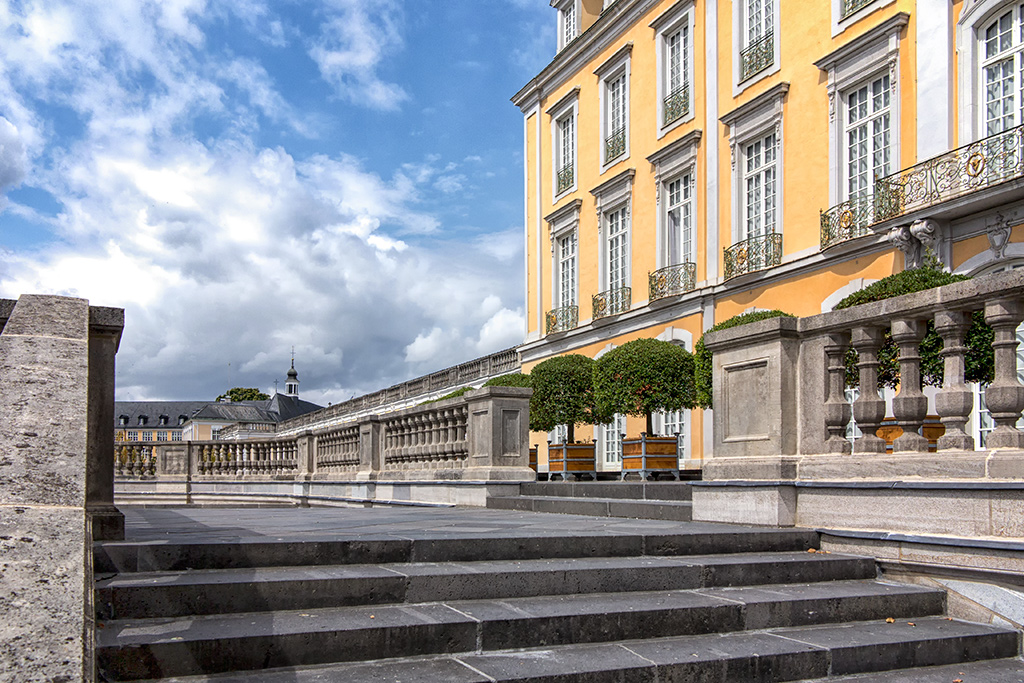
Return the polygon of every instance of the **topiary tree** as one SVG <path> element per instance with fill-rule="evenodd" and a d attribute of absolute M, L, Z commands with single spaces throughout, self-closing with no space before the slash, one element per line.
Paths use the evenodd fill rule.
<path fill-rule="evenodd" d="M 905 271 L 886 277 L 843 299 L 835 306 L 837 310 L 970 279 L 967 275 L 956 275 L 943 271 L 938 263 L 933 260 L 919 268 Z M 975 311 L 965 341 L 968 350 L 965 356 L 965 381 L 987 383 L 992 381 L 994 369 L 994 356 L 991 344 L 994 338 L 991 328 L 985 324 L 983 311 Z M 942 340 L 935 330 L 933 320 L 928 320 L 926 333 L 919 346 L 922 384 L 940 386 L 943 380 Z M 896 389 L 899 382 L 898 349 L 891 337 L 891 332 L 886 329 L 882 346 L 879 351 L 878 386 Z M 848 386 L 858 386 L 857 355 L 851 348 L 846 357 Z"/>
<path fill-rule="evenodd" d="M 672 343 L 641 337 L 609 351 L 594 363 L 594 384 L 597 412 L 605 421 L 617 413 L 646 417 L 646 433 L 653 434 L 652 413 L 659 411 L 672 411 L 695 407 L 693 356 L 684 349 Z"/>
<path fill-rule="evenodd" d="M 694 350 L 696 405 L 703 408 L 712 408 L 712 388 L 713 354 L 705 347 L 703 335 L 695 345 Z M 711 327 L 708 332 L 716 331 L 735 327 L 762 320 L 778 317 L 794 317 L 793 315 L 777 309 L 765 311 L 757 311 L 736 315 Z"/>
<path fill-rule="evenodd" d="M 532 388 L 532 379 L 529 374 L 517 373 L 511 373 L 492 378 L 486 381 L 483 385 L 484 387 L 493 386 L 524 387 L 527 388 Z"/>
<path fill-rule="evenodd" d="M 595 412 L 593 360 L 577 353 L 549 358 L 532 369 L 530 375 L 533 392 L 530 403 L 530 428 L 534 431 L 548 432 L 563 424 L 568 427 L 567 442 L 574 443 L 574 426 L 578 423 L 594 423 L 599 420 Z"/>
<path fill-rule="evenodd" d="M 260 401 L 267 400 L 271 397 L 255 388 L 234 387 L 217 397 L 216 401 L 220 401 L 226 398 L 233 402 L 252 401 Z"/>

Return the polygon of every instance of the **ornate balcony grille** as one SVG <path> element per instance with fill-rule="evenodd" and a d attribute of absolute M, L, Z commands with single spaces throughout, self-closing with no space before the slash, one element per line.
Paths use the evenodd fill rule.
<path fill-rule="evenodd" d="M 745 80 L 772 65 L 774 61 L 774 55 L 773 32 L 769 31 L 763 37 L 752 43 L 741 52 L 741 75 L 740 80 Z"/>
<path fill-rule="evenodd" d="M 782 235 L 778 233 L 770 233 L 765 235 L 750 238 L 737 243 L 726 249 L 724 253 L 725 267 L 724 278 L 729 279 L 744 274 L 780 265 L 782 252 Z"/>
<path fill-rule="evenodd" d="M 593 315 L 594 320 L 622 313 L 629 310 L 631 305 L 631 287 L 622 287 L 609 290 L 596 294 L 592 297 Z"/>
<path fill-rule="evenodd" d="M 874 0 L 843 0 L 842 7 L 842 18 L 846 18 L 855 12 L 871 3 Z"/>
<path fill-rule="evenodd" d="M 557 308 L 546 312 L 546 334 L 567 331 L 578 327 L 578 307 L 574 305 Z"/>
<path fill-rule="evenodd" d="M 1021 177 L 1024 173 L 1024 126 L 1019 126 L 938 156 L 875 181 L 874 208 L 874 223 L 886 220 L 951 199 Z"/>
<path fill-rule="evenodd" d="M 820 246 L 822 250 L 839 243 L 860 237 L 871 232 L 868 227 L 873 221 L 873 200 L 871 196 L 861 196 L 843 202 L 821 213 L 820 219 L 821 225 Z"/>
<path fill-rule="evenodd" d="M 696 264 L 689 262 L 670 266 L 649 273 L 649 297 L 651 301 L 684 293 L 692 290 L 695 286 L 695 280 Z"/>
<path fill-rule="evenodd" d="M 625 153 L 626 133 L 625 128 L 623 127 L 613 132 L 606 138 L 605 145 L 605 162 L 607 163 L 620 156 Z"/>
<path fill-rule="evenodd" d="M 574 175 L 574 167 L 570 162 L 557 172 L 556 189 L 556 194 L 559 194 L 572 187 L 575 178 Z"/>
<path fill-rule="evenodd" d="M 683 117 L 689 113 L 690 101 L 689 84 L 687 83 L 677 88 L 670 94 L 664 98 L 664 121 L 663 125 L 667 125 Z"/>

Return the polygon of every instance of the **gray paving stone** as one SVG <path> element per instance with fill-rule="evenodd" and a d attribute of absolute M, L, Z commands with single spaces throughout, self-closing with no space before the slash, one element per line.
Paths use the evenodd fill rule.
<path fill-rule="evenodd" d="M 968 663 L 868 674 L 836 677 L 825 679 L 816 679 L 805 683 L 950 683 L 959 679 L 963 683 L 1024 683 L 1024 663 L 1018 658 L 1012 659 Z"/>

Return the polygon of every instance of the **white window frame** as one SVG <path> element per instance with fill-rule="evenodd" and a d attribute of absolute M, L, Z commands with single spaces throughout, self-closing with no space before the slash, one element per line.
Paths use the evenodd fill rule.
<path fill-rule="evenodd" d="M 667 186 L 669 182 L 687 174 L 696 182 L 697 155 L 702 134 L 700 130 L 695 130 L 661 148 L 646 159 L 654 167 L 656 194 L 656 201 L 658 205 L 656 241 L 656 269 L 669 266 L 667 231 Z M 693 250 L 688 260 L 696 263 L 698 250 L 697 248 L 699 231 L 697 222 L 698 198 L 697 186 L 693 186 L 691 195 L 693 222 Z"/>
<path fill-rule="evenodd" d="M 595 426 L 595 441 L 597 445 L 597 459 L 601 471 L 614 471 L 621 470 L 622 460 L 622 442 L 623 436 L 626 432 L 626 416 L 621 414 L 615 414 L 611 423 Z M 614 441 L 616 447 L 609 450 L 609 443 Z"/>
<path fill-rule="evenodd" d="M 600 250 L 599 261 L 599 291 L 603 292 L 609 290 L 608 238 L 607 217 L 611 212 L 624 209 L 626 213 L 626 259 L 627 281 L 625 286 L 632 287 L 632 193 L 635 169 L 627 169 L 590 191 L 595 196 L 598 219 L 598 242 Z"/>
<path fill-rule="evenodd" d="M 899 85 L 900 61 L 900 34 L 909 21 L 909 15 L 901 13 L 883 23 L 815 62 L 815 66 L 826 73 L 829 104 L 829 208 L 846 199 L 846 129 L 844 125 L 849 93 L 861 84 L 872 80 L 887 70 L 890 78 L 890 119 L 891 133 L 890 156 L 892 173 L 900 166 L 901 94 Z"/>
<path fill-rule="evenodd" d="M 577 85 L 545 112 L 550 116 L 551 138 L 551 162 L 552 166 L 551 175 L 551 188 L 552 204 L 556 203 L 563 198 L 578 190 L 579 184 L 579 165 L 578 161 L 579 139 L 579 132 L 578 101 L 580 89 Z M 568 118 L 572 121 L 573 133 L 571 156 L 571 161 L 573 169 L 573 183 L 559 193 L 558 189 L 558 175 L 563 165 L 561 122 Z"/>
<path fill-rule="evenodd" d="M 649 24 L 656 32 L 657 92 L 657 103 L 658 139 L 679 126 L 694 119 L 695 115 L 694 70 L 694 10 L 692 0 L 687 0 L 674 5 Z M 670 93 L 670 67 L 668 54 L 670 37 L 679 31 L 685 31 L 688 36 L 681 55 L 682 63 L 682 82 L 689 85 L 689 109 L 683 116 L 669 123 L 665 123 L 664 108 L 665 99 Z"/>
<path fill-rule="evenodd" d="M 600 135 L 599 145 L 600 165 L 600 175 L 608 170 L 630 158 L 630 123 L 631 115 L 630 80 L 632 41 L 622 46 L 594 71 L 599 79 Z M 612 132 L 609 111 L 609 85 L 621 78 L 623 81 L 623 90 L 622 94 L 623 104 L 624 152 L 612 159 L 606 158 L 606 142 Z"/>
<path fill-rule="evenodd" d="M 846 17 L 842 17 L 842 12 L 844 0 L 831 0 L 832 12 L 831 11 L 832 23 L 832 37 L 835 37 L 861 20 L 877 10 L 892 4 L 897 0 L 872 0 Z"/>
<path fill-rule="evenodd" d="M 749 0 L 734 0 L 732 4 L 733 12 L 733 28 L 734 44 L 733 67 L 733 97 L 737 96 L 751 86 L 780 71 L 780 45 L 781 41 L 780 20 L 780 0 L 761 0 L 771 7 L 773 22 L 772 28 L 773 34 L 773 64 L 741 81 L 742 53 L 748 45 L 748 36 L 746 16 L 747 12 L 746 8 Z"/>
<path fill-rule="evenodd" d="M 631 249 L 631 213 L 629 201 L 624 201 L 603 211 L 601 220 L 603 225 L 602 253 L 604 281 L 602 283 L 601 291 L 628 287 L 632 288 Z M 620 267 L 621 277 L 616 281 L 612 282 L 613 241 L 617 236 L 622 238 Z M 612 229 L 613 224 L 619 228 L 613 234 Z"/>
<path fill-rule="evenodd" d="M 569 230 L 558 237 L 555 246 L 556 272 L 554 276 L 553 308 L 560 308 L 579 304 L 578 289 L 579 258 L 578 245 L 578 234 L 576 230 Z M 566 263 L 571 263 L 571 275 L 568 287 L 566 287 Z M 571 258 L 566 258 L 564 246 L 571 243 L 572 248 Z"/>
<path fill-rule="evenodd" d="M 775 204 L 776 219 L 773 231 L 784 235 L 785 181 L 785 148 L 783 132 L 783 121 L 784 101 L 789 89 L 789 83 L 781 83 L 756 98 L 726 114 L 720 119 L 729 129 L 732 171 L 731 176 L 732 219 L 731 224 L 732 239 L 729 246 L 734 245 L 742 240 L 746 230 L 745 219 L 746 196 L 744 181 L 745 158 L 744 151 L 749 144 L 774 132 L 776 145 L 775 164 L 776 199 Z"/>
<path fill-rule="evenodd" d="M 983 123 L 985 116 L 985 100 L 983 94 L 982 64 L 984 60 L 984 32 L 986 27 L 1001 14 L 1021 4 L 1004 0 L 966 0 L 956 26 L 957 51 L 959 55 L 958 70 L 958 96 L 960 101 L 958 146 L 963 146 L 987 136 Z M 1021 98 L 1024 106 L 1024 95 L 1019 84 L 1015 84 L 1017 96 Z M 1018 119 L 1018 125 L 1024 121 Z"/>
<path fill-rule="evenodd" d="M 842 105 L 840 120 L 844 130 L 841 165 L 842 171 L 842 184 L 840 197 L 845 200 L 854 198 L 850 188 L 854 175 L 850 172 L 851 161 L 851 150 L 850 135 L 855 129 L 862 128 L 866 129 L 869 163 L 867 185 L 858 195 L 864 197 L 873 196 L 874 178 L 887 176 L 894 171 L 895 161 L 892 154 L 892 141 L 895 136 L 895 132 L 892 127 L 892 99 L 894 91 L 890 74 L 885 71 L 873 75 L 843 92 L 841 99 Z M 883 116 L 888 116 L 888 128 L 889 142 L 886 148 L 887 159 L 880 169 L 872 168 L 870 159 L 874 156 L 875 149 L 871 147 L 872 139 L 871 131 L 874 121 Z M 851 113 L 851 101 L 852 95 L 866 89 L 869 112 L 853 126 L 849 120 Z M 888 97 L 888 103 L 879 111 L 872 111 L 873 88 L 878 81 L 883 81 L 882 95 Z M 888 83 L 883 82 L 888 79 Z"/>
<path fill-rule="evenodd" d="M 551 254 L 551 266 L 552 280 L 550 309 L 559 308 L 561 297 L 560 285 L 559 240 L 571 234 L 575 234 L 577 247 L 576 256 L 575 290 L 576 303 L 579 307 L 579 272 L 580 268 L 579 251 L 579 235 L 580 209 L 582 205 L 582 200 L 576 199 L 544 218 L 548 223 Z"/>
<path fill-rule="evenodd" d="M 556 8 L 558 13 L 557 42 L 557 50 L 561 51 L 581 34 L 581 13 L 580 0 L 552 0 L 551 6 Z M 572 19 L 572 25 L 568 27 L 567 22 L 571 11 Z"/>
<path fill-rule="evenodd" d="M 741 203 L 738 242 L 755 237 L 762 237 L 779 232 L 780 217 L 778 212 L 780 191 L 778 161 L 780 142 L 774 130 L 768 130 L 742 143 L 741 148 L 740 192 L 742 196 Z M 754 217 L 750 213 L 751 198 L 748 189 L 752 180 L 760 180 L 760 208 Z M 768 175 L 773 189 L 769 211 L 767 197 Z M 770 227 L 766 218 L 770 212 L 772 220 Z M 751 222 L 756 222 L 759 226 L 753 230 Z M 751 169 L 751 163 L 757 164 Z"/>

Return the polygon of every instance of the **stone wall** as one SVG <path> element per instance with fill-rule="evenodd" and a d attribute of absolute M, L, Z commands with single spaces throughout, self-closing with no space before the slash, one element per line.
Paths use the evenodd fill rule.
<path fill-rule="evenodd" d="M 123 322 L 123 310 L 91 307 L 86 300 L 63 297 L 26 295 L 15 301 L 0 301 L 0 382 L 5 396 L 0 405 L 0 581 L 0 681 L 92 681 L 93 627 L 91 549 L 95 529 L 97 538 L 123 537 L 123 520 L 113 506 L 111 430 L 98 427 L 113 424 L 113 359 Z"/>

